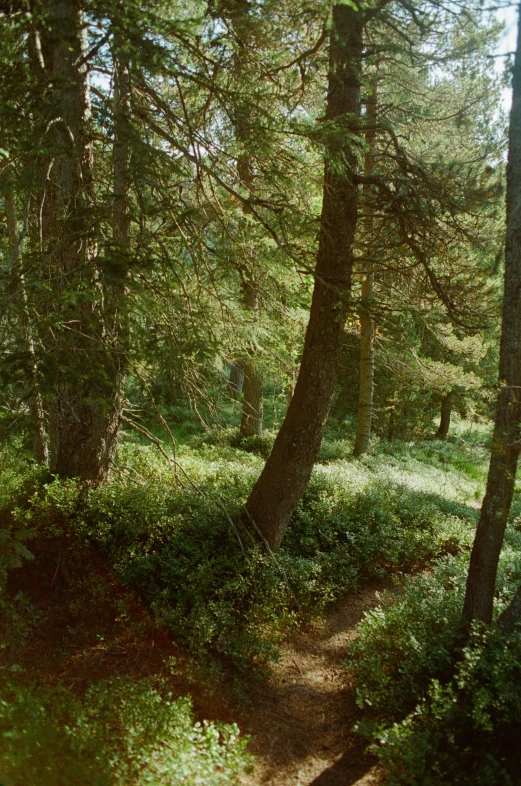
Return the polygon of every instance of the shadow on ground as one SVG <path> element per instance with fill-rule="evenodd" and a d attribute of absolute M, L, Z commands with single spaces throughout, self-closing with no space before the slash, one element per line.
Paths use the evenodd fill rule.
<path fill-rule="evenodd" d="M 342 663 L 348 644 L 356 635 L 355 627 L 367 609 L 379 604 L 378 592 L 394 587 L 390 580 L 374 580 L 365 584 L 359 592 L 353 592 L 331 606 L 321 626 L 310 626 L 298 632 L 283 645 L 280 661 L 276 665 L 269 683 L 248 685 L 250 707 L 242 726 L 251 735 L 250 750 L 260 759 L 252 776 L 244 776 L 242 783 L 252 786 L 320 786 L 376 784 L 382 779 L 374 757 L 365 753 L 367 742 L 352 730 L 360 716 L 349 677 Z"/>

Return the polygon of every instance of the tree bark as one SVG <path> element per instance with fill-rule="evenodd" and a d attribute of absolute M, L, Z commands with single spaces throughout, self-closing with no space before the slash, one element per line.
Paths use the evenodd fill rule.
<path fill-rule="evenodd" d="M 18 306 L 22 344 L 28 357 L 27 376 L 27 384 L 29 391 L 28 399 L 33 440 L 33 447 L 35 459 L 38 463 L 47 464 L 49 459 L 46 428 L 46 416 L 42 397 L 39 387 L 39 374 L 29 310 L 25 280 L 21 265 L 21 239 L 19 235 L 12 175 L 11 168 L 8 169 L 5 197 L 5 208 L 8 233 L 12 256 L 12 269 L 14 273 L 19 294 Z"/>
<path fill-rule="evenodd" d="M 308 483 L 317 455 L 337 380 L 342 335 L 348 310 L 353 260 L 352 250 L 357 221 L 358 191 L 353 176 L 357 164 L 351 135 L 357 133 L 360 120 L 360 77 L 363 23 L 362 14 L 347 4 L 333 6 L 330 40 L 329 73 L 325 132 L 327 141 L 319 246 L 312 303 L 301 365 L 293 397 L 269 458 L 246 503 L 246 509 L 273 550 L 279 549 L 288 522 Z"/>
<path fill-rule="evenodd" d="M 230 373 L 228 381 L 228 386 L 234 395 L 242 393 L 244 382 L 244 369 L 242 360 L 236 361 L 230 364 Z"/>
<path fill-rule="evenodd" d="M 245 356 L 241 358 L 244 372 L 243 397 L 240 431 L 242 437 L 258 436 L 262 433 L 263 411 L 263 378 L 255 358 L 256 350 L 252 345 Z M 256 44 L 252 30 L 251 7 L 248 0 L 233 0 L 224 7 L 225 14 L 229 17 L 236 41 L 236 47 L 234 61 L 234 78 L 238 86 L 251 79 L 248 69 L 248 50 Z M 248 220 L 239 222 L 238 233 L 241 247 L 244 243 L 244 257 L 239 262 L 242 278 L 242 302 L 254 321 L 259 309 L 259 267 L 254 245 L 248 241 L 249 226 Z M 254 169 L 252 157 L 248 150 L 248 144 L 251 139 L 251 125 L 252 113 L 250 104 L 239 100 L 234 110 L 235 134 L 238 142 L 246 148 L 237 158 L 237 174 L 239 183 L 251 197 L 254 189 Z M 243 204 L 242 209 L 246 217 L 251 213 L 249 206 Z"/>
<path fill-rule="evenodd" d="M 244 375 L 242 416 L 241 417 L 240 433 L 242 437 L 260 436 L 262 432 L 263 412 L 263 378 L 255 359 L 254 352 L 251 348 L 247 355 L 242 358 Z M 259 289 L 257 281 L 258 272 L 256 269 L 258 265 L 254 257 L 255 251 L 251 246 L 247 252 L 248 259 L 245 268 L 245 276 L 242 287 L 243 304 L 254 320 L 257 316 L 259 305 Z M 250 156 L 246 154 L 239 157 L 238 162 L 238 172 L 239 180 L 251 195 L 253 188 L 253 170 Z M 243 140 L 248 134 L 243 122 L 238 121 L 236 129 L 238 137 Z M 241 227 L 241 234 L 248 232 L 248 225 Z M 248 206 L 243 206 L 244 213 L 248 213 Z M 244 67 L 241 62 L 239 71 Z"/>
<path fill-rule="evenodd" d="M 357 427 L 353 453 L 356 457 L 367 453 L 370 441 L 373 411 L 374 383 L 374 320 L 373 316 L 374 300 L 374 275 L 372 259 L 371 236 L 373 225 L 372 207 L 368 198 L 366 223 L 368 236 L 367 255 L 369 259 L 368 264 L 368 270 L 362 284 L 362 296 L 360 320 L 361 339 L 360 360 L 360 382 Z M 368 126 L 365 138 L 367 147 L 364 164 L 364 174 L 369 177 L 373 174 L 375 149 L 377 113 L 377 84 L 375 79 L 372 84 L 372 91 L 368 97 L 366 117 Z M 372 187 L 367 185 L 364 189 L 365 196 L 370 197 Z"/>
<path fill-rule="evenodd" d="M 243 386 L 243 403 L 240 433 L 242 437 L 260 436 L 262 432 L 263 410 L 263 380 L 253 356 L 249 355 L 243 358 L 244 381 Z M 243 299 L 246 306 L 253 316 L 258 310 L 258 293 L 255 283 L 243 285 Z"/>
<path fill-rule="evenodd" d="M 499 369 L 500 387 L 497 402 L 492 447 L 486 491 L 471 555 L 463 613 L 466 620 L 477 619 L 490 624 L 492 620 L 494 596 L 498 562 L 513 494 L 520 446 L 521 396 L 521 25 L 519 25 L 517 48 L 513 72 L 513 102 L 510 116 L 506 203 L 506 231 L 504 291 Z"/>
<path fill-rule="evenodd" d="M 453 404 L 453 393 L 451 391 L 442 398 L 441 405 L 440 423 L 437 431 L 435 435 L 435 439 L 443 440 L 447 439 L 450 427 L 451 416 Z"/>
<path fill-rule="evenodd" d="M 47 182 L 42 219 L 42 239 L 46 256 L 50 259 L 49 271 L 53 300 L 51 305 L 59 319 L 54 327 L 53 361 L 56 381 L 49 405 L 50 467 L 53 473 L 63 477 L 76 477 L 93 482 L 101 482 L 107 477 L 117 441 L 121 403 L 119 365 L 114 352 L 114 336 L 108 334 L 104 299 L 100 294 L 103 288 L 96 262 L 97 251 L 92 149 L 90 129 L 90 100 L 86 56 L 87 47 L 85 15 L 78 0 L 48 0 L 46 41 L 47 67 L 52 89 L 49 104 L 49 135 L 52 146 L 52 161 Z"/>

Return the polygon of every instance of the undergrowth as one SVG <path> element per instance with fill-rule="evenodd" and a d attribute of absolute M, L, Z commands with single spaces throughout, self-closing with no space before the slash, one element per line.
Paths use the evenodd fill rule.
<path fill-rule="evenodd" d="M 0 684 L 0 779 L 11 786 L 161 786 L 226 786 L 236 782 L 236 775 L 249 765 L 250 757 L 243 751 L 247 740 L 239 739 L 237 726 L 194 722 L 188 698 L 173 699 L 164 686 L 147 679 L 114 678 L 90 686 L 83 697 L 79 697 L 63 686 L 49 687 L 28 684 L 19 676 L 9 679 L 4 676 Z"/>
<path fill-rule="evenodd" d="M 14 620 L 16 603 L 5 594 L 5 576 L 25 558 L 30 558 L 30 537 L 57 539 L 70 547 L 80 539 L 91 543 L 121 580 L 140 595 L 154 611 L 157 619 L 211 672 L 240 675 L 246 669 L 263 670 L 277 655 L 278 641 L 288 627 L 320 613 L 326 605 L 366 578 L 422 569 L 426 575 L 408 582 L 402 599 L 370 614 L 352 656 L 359 679 L 359 702 L 372 708 L 373 722 L 369 732 L 393 761 L 405 761 L 400 748 L 410 731 L 419 729 L 418 696 L 428 707 L 435 683 L 449 691 L 454 664 L 464 651 L 458 627 L 465 554 L 471 544 L 477 512 L 472 506 L 482 491 L 482 464 L 475 473 L 464 466 L 470 451 L 480 451 L 480 445 L 374 442 L 372 454 L 356 461 L 351 456 L 352 440 L 332 430 L 328 434 L 307 491 L 295 513 L 276 562 L 258 542 L 256 535 L 239 524 L 241 508 L 260 471 L 272 437 L 243 441 L 230 429 L 204 438 L 195 434 L 186 445 L 177 445 L 177 471 L 154 448 L 129 435 L 122 441 L 112 482 L 99 488 L 81 489 L 76 482 L 50 479 L 15 450 L 4 449 L 0 455 L 0 514 L 1 518 L 0 569 L 3 608 Z M 130 692 L 127 710 L 117 703 L 128 695 L 116 683 L 90 689 L 86 703 L 60 688 L 52 705 L 50 695 L 18 685 L 4 689 L 3 717 L 20 729 L 27 706 L 35 720 L 28 723 L 29 735 L 50 734 L 56 742 L 56 723 L 70 730 L 56 744 L 67 748 L 61 759 L 72 768 L 78 750 L 93 751 L 89 783 L 178 783 L 155 770 L 124 770 L 137 762 L 132 753 L 138 750 L 123 728 L 141 697 Z M 194 726 L 182 705 L 165 698 L 154 686 L 141 683 L 145 705 L 160 708 L 165 700 L 193 744 L 194 770 L 181 782 L 192 783 L 204 771 L 207 783 L 220 783 L 221 765 L 203 770 L 207 747 L 218 732 Z M 22 773 L 35 752 L 22 732 L 9 741 L 9 764 Z M 503 593 L 508 596 L 510 575 L 518 571 L 514 547 L 503 557 Z M 157 767 L 171 760 L 158 741 L 165 738 L 157 711 Z M 229 749 L 230 770 L 244 760 L 234 742 Z M 118 738 L 118 754 L 97 741 Z M 226 755 L 227 737 L 220 736 L 215 755 Z M 113 696 L 119 720 L 113 719 L 106 696 Z M 49 727 L 41 722 L 40 706 L 48 706 Z M 87 711 L 98 706 L 103 729 Z M 68 773 L 64 782 L 83 783 Z M 420 767 L 415 759 L 406 776 Z M 25 773 L 15 783 L 28 782 Z"/>
<path fill-rule="evenodd" d="M 117 473 L 109 485 L 79 492 L 75 481 L 50 481 L 21 504 L 15 493 L 11 515 L 29 531 L 37 529 L 41 536 L 66 538 L 71 532 L 92 542 L 125 584 L 133 589 L 151 606 L 157 617 L 206 667 L 262 668 L 277 656 L 277 641 L 288 626 L 319 613 L 327 602 L 354 588 L 361 579 L 411 569 L 442 553 L 454 553 L 471 542 L 475 511 L 458 500 L 474 497 L 477 484 L 451 467 L 440 468 L 423 464 L 400 445 L 396 456 L 389 451 L 357 461 L 351 458 L 318 465 L 291 523 L 276 564 L 254 534 L 238 524 L 240 510 L 262 466 L 262 460 L 248 443 L 247 450 L 232 446 L 236 437 L 221 433 L 221 441 L 180 446 L 177 457 L 181 467 L 176 476 L 155 448 L 126 437 L 120 448 Z"/>
<path fill-rule="evenodd" d="M 521 627 L 508 637 L 495 630 L 474 626 L 470 638 L 462 623 L 462 608 L 468 564 L 468 552 L 438 561 L 428 573 L 404 581 L 400 596 L 386 595 L 378 608 L 368 613 L 358 629 L 360 637 L 351 644 L 347 667 L 356 679 L 358 704 L 366 709 L 367 717 L 360 730 L 373 740 L 373 748 L 386 766 L 389 784 L 405 786 L 429 786 L 440 783 L 468 786 L 506 786 L 521 783 L 521 752 L 519 748 L 521 725 Z M 521 535 L 511 522 L 502 553 L 497 583 L 496 604 L 498 611 L 506 604 L 521 580 Z"/>

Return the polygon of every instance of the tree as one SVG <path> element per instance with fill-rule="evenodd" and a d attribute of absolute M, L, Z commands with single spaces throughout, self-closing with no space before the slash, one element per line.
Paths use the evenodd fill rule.
<path fill-rule="evenodd" d="M 374 379 L 374 318 L 373 314 L 374 304 L 374 261 L 370 248 L 367 254 L 367 271 L 363 279 L 361 296 L 360 333 L 360 382 L 357 427 L 354 446 L 354 456 L 364 455 L 368 450 L 371 433 L 371 427 L 373 411 Z M 377 80 L 373 77 L 369 89 L 369 94 L 366 100 L 366 122 L 367 126 L 365 140 L 367 147 L 364 164 L 364 175 L 369 179 L 373 176 L 377 122 Z M 366 209 L 366 216 L 367 231 L 370 236 L 373 222 L 372 209 L 372 204 L 367 204 Z M 366 192 L 372 188 L 368 183 L 364 188 Z"/>
<path fill-rule="evenodd" d="M 352 5 L 333 5 L 330 39 L 327 106 L 324 127 L 326 155 L 319 245 L 311 310 L 300 369 L 295 388 L 286 416 L 265 466 L 246 503 L 247 514 L 252 518 L 273 550 L 278 550 L 291 515 L 307 484 L 319 449 L 323 430 L 336 384 L 342 335 L 348 308 L 353 260 L 352 251 L 357 221 L 358 191 L 355 179 L 359 141 L 360 109 L 360 79 L 362 59 L 363 12 Z"/>
<path fill-rule="evenodd" d="M 504 289 L 499 366 L 499 390 L 497 399 L 491 455 L 486 489 L 471 555 L 463 613 L 466 620 L 477 619 L 490 624 L 493 616 L 494 595 L 498 563 L 514 489 L 518 458 L 521 447 L 521 254 L 521 213 L 519 207 L 521 203 L 521 22 L 520 18 L 516 53 L 513 69 L 513 95 L 509 127 L 509 147 L 507 169 L 506 222 Z"/>
<path fill-rule="evenodd" d="M 22 264 L 22 255 L 23 239 L 20 233 L 17 218 L 15 191 L 13 182 L 14 178 L 11 163 L 7 162 L 5 173 L 5 187 L 4 194 L 6 218 L 11 258 L 11 269 L 14 276 L 17 295 L 14 299 L 16 304 L 17 320 L 21 339 L 20 344 L 25 358 L 24 369 L 28 392 L 28 401 L 31 418 L 31 425 L 35 458 L 39 463 L 47 464 L 49 459 L 47 440 L 46 417 L 40 387 L 38 364 L 36 356 L 31 320 L 28 305 L 28 300 Z"/>
<path fill-rule="evenodd" d="M 412 424 L 430 427 L 431 414 L 412 393 L 419 382 L 423 401 L 431 405 L 424 391 L 427 385 L 438 399 L 449 391 L 443 379 L 443 363 L 452 386 L 466 378 L 473 390 L 476 385 L 470 355 L 475 355 L 474 348 L 463 345 L 495 318 L 493 283 L 487 269 L 499 243 L 497 209 L 501 183 L 495 175 L 502 143 L 493 108 L 498 96 L 497 81 L 490 74 L 487 56 L 496 34 L 477 20 L 466 30 L 466 21 L 457 15 L 442 33 L 448 41 L 456 34 L 460 46 L 452 54 L 428 40 L 411 53 L 401 45 L 394 29 L 391 37 L 383 25 L 374 27 L 367 47 L 373 57 L 380 57 L 379 74 L 380 122 L 367 125 L 378 133 L 371 163 L 373 172 L 364 171 L 356 247 L 356 273 L 364 275 L 360 300 L 354 292 L 361 319 L 362 359 L 359 377 L 367 393 L 361 399 L 371 405 L 359 408 L 354 454 L 363 452 L 363 437 L 371 432 L 373 359 L 380 368 L 376 404 L 378 433 L 385 433 L 404 436 Z M 375 349 L 371 348 L 366 300 L 369 290 L 371 294 L 371 317 L 379 322 Z M 433 73 L 432 61 L 443 54 L 444 74 Z M 343 380 L 343 396 L 351 401 L 350 410 L 354 415 L 348 379 Z M 384 412 L 396 414 L 387 430 L 382 421 Z M 444 325 L 456 331 L 452 336 L 441 337 Z M 446 339 L 454 344 L 452 350 L 442 346 Z M 456 365 L 463 367 L 458 381 Z"/>
<path fill-rule="evenodd" d="M 243 388 L 243 402 L 240 433 L 243 437 L 259 436 L 262 431 L 263 409 L 263 379 L 254 356 L 254 350 L 250 348 L 241 360 L 244 377 Z M 231 28 L 236 44 L 234 80 L 239 93 L 244 87 L 249 68 L 253 65 L 249 60 L 249 51 L 255 47 L 255 35 L 253 31 L 248 0 L 232 0 L 226 11 L 231 21 Z M 239 184 L 250 198 L 254 195 L 254 162 L 249 151 L 252 133 L 251 110 L 247 93 L 237 101 L 232 112 L 237 140 L 241 148 L 237 160 L 237 172 Z M 239 222 L 238 232 L 241 236 L 243 257 L 239 262 L 241 281 L 242 298 L 245 309 L 255 321 L 259 308 L 259 291 L 258 280 L 260 273 L 259 259 L 255 259 L 256 249 L 247 238 L 249 229 L 248 222 L 244 220 Z M 247 204 L 243 204 L 243 210 L 247 216 L 252 211 Z"/>
<path fill-rule="evenodd" d="M 75 0 L 50 0 L 47 9 L 47 27 L 43 50 L 48 89 L 43 105 L 42 120 L 48 126 L 49 174 L 44 186 L 42 230 L 44 252 L 49 261 L 46 267 L 55 316 L 59 313 L 59 322 L 54 325 L 56 340 L 52 353 L 54 369 L 53 389 L 49 396 L 50 470 L 57 475 L 99 482 L 106 479 L 116 449 L 121 403 L 118 375 L 114 367 L 114 337 L 109 328 L 105 303 L 100 295 L 96 206 L 91 118 L 91 105 L 87 66 L 87 42 L 83 7 Z"/>

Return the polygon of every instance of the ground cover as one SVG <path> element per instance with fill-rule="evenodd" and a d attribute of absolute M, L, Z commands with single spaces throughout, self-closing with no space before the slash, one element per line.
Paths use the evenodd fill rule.
<path fill-rule="evenodd" d="M 236 444 L 236 434 L 227 431 L 203 440 L 200 435 L 178 446 L 176 474 L 156 449 L 129 435 L 120 452 L 117 471 L 111 485 L 79 493 L 75 483 L 51 481 L 13 449 L 2 453 L 2 566 L 10 584 L 3 610 L 4 630 L 10 637 L 2 652 L 2 673 L 13 687 L 4 686 L 6 723 L 37 704 L 70 728 L 90 729 L 88 706 L 118 704 L 128 677 L 142 689 L 130 702 L 174 707 L 178 725 L 169 734 L 187 734 L 192 747 L 176 761 L 189 761 L 188 784 L 204 771 L 207 782 L 231 782 L 247 764 L 235 728 L 195 727 L 196 719 L 235 722 L 253 735 L 249 746 L 260 758 L 253 776 L 240 775 L 244 782 L 300 783 L 312 778 L 362 777 L 376 779 L 375 759 L 365 757 L 363 739 L 351 729 L 360 716 L 352 691 L 352 679 L 341 664 L 365 606 L 375 604 L 374 590 L 394 576 L 433 570 L 434 558 L 457 561 L 471 542 L 486 458 L 483 439 L 463 434 L 454 443 L 378 444 L 362 462 L 350 458 L 350 440 L 332 429 L 322 448 L 321 458 L 276 563 L 253 536 L 234 522 L 249 488 L 261 467 L 265 444 Z M 113 719 L 107 716 L 94 735 L 86 732 L 84 751 L 99 747 L 103 761 L 125 762 L 112 768 L 96 763 L 107 783 L 136 782 L 145 777 L 136 752 L 141 734 L 150 737 L 158 762 L 166 758 L 158 742 L 162 726 L 140 730 L 131 745 L 125 731 L 117 755 L 98 741 L 111 734 Z M 12 739 L 9 764 L 15 774 L 39 736 L 36 720 L 29 737 Z M 28 683 L 35 667 L 43 677 L 44 693 L 19 691 L 20 679 Z M 376 691 L 364 674 L 362 654 L 358 660 L 359 701 L 368 715 L 363 690 Z M 192 717 L 180 696 L 195 694 Z M 68 695 L 68 716 L 61 708 Z M 37 554 L 32 564 L 25 549 Z M 24 569 L 12 570 L 22 560 Z"/>

